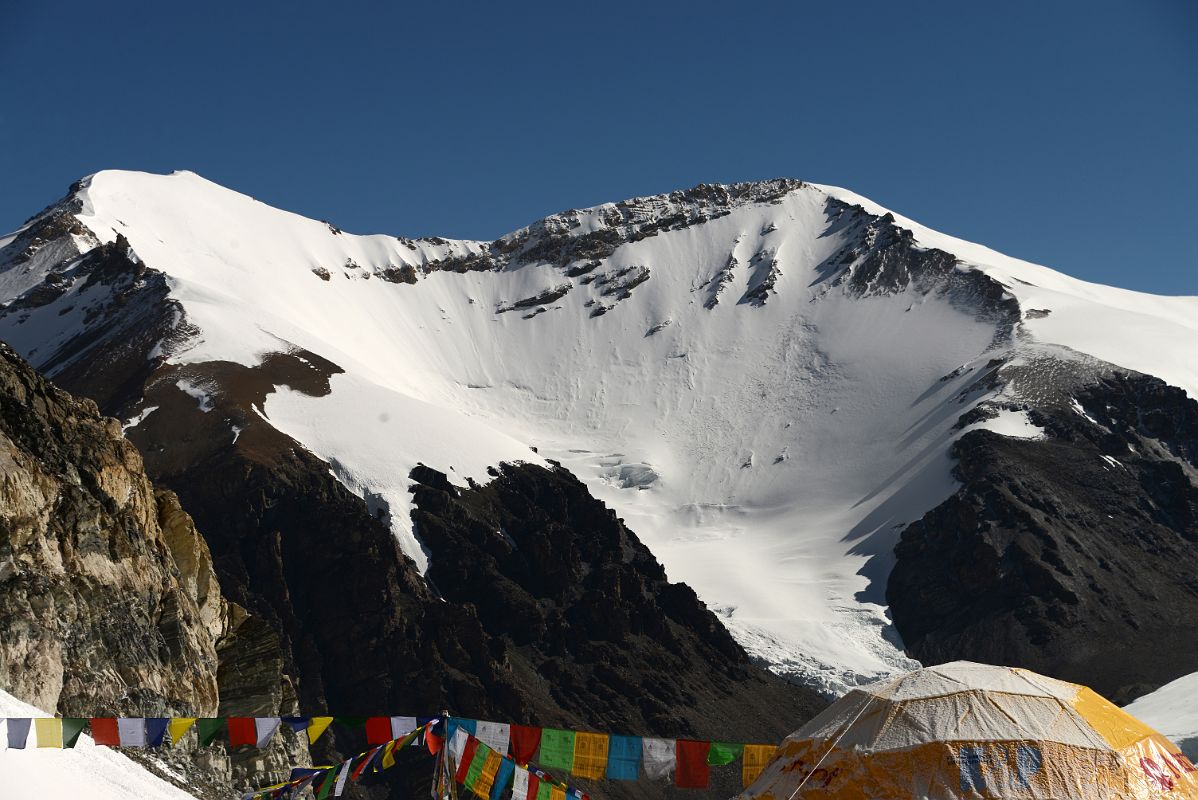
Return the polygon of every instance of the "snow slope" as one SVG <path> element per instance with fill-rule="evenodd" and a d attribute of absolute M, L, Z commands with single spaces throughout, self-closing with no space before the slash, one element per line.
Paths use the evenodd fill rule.
<path fill-rule="evenodd" d="M 68 750 L 36 749 L 36 735 L 31 729 L 25 750 L 7 750 L 7 727 L 0 739 L 0 783 L 4 788 L 4 796 L 13 798 L 36 797 L 45 800 L 76 800 L 83 797 L 92 800 L 192 800 L 191 796 L 111 748 L 97 747 L 89 736 L 81 735 L 75 748 Z M 45 717 L 45 712 L 22 702 L 0 689 L 0 717 Z"/>
<path fill-rule="evenodd" d="M 1156 729 L 1182 748 L 1183 752 L 1193 760 L 1198 760 L 1198 672 L 1176 679 L 1153 692 L 1138 699 L 1123 709 Z"/>
<path fill-rule="evenodd" d="M 199 333 L 167 355 L 176 364 L 226 360 L 254 365 L 267 353 L 302 347 L 341 366 L 326 397 L 279 388 L 261 410 L 272 424 L 327 460 L 343 483 L 389 516 L 406 553 L 426 563 L 408 518 L 407 472 L 417 462 L 485 483 L 487 466 L 503 460 L 557 459 L 619 513 L 665 564 L 671 578 L 692 584 L 748 649 L 781 671 L 796 673 L 832 692 L 910 666 L 890 630 L 881 600 L 896 532 L 954 491 L 948 452 L 957 418 L 983 395 L 966 393 L 990 359 L 1015 345 L 997 343 L 995 323 L 941 298 L 912 291 L 854 297 L 832 281 L 825 266 L 848 235 L 829 224 L 829 198 L 884 210 L 842 189 L 804 185 L 771 202 L 740 204 L 704 222 L 621 244 L 587 277 L 567 280 L 559 266 L 535 262 L 493 271 L 431 272 L 410 285 L 379 280 L 380 271 L 485 253 L 486 243 L 357 236 L 278 210 L 190 174 L 103 172 L 84 182 L 78 219 L 102 242 L 124 234 L 138 258 L 168 275 L 172 294 Z M 1058 344 L 1164 378 L 1198 397 L 1198 298 L 1159 298 L 1088 284 L 900 220 L 924 246 L 942 248 L 1003 283 L 1027 312 L 1020 341 Z M 606 230 L 617 209 L 611 204 L 544 221 L 506 240 L 565 226 L 574 237 Z M 572 288 L 534 316 L 499 309 L 566 283 Z M 983 424 L 1007 435 L 1036 436 L 1026 418 L 1014 412 Z M 622 271 L 650 275 L 619 303 L 603 291 Z M 57 337 L 81 322 L 73 289 L 49 308 L 62 310 Z M 12 297 L 42 277 L 13 270 L 0 277 L 0 289 Z M 770 263 L 778 270 L 764 306 L 746 301 Z M 634 202 L 637 214 L 673 213 L 675 201 L 652 197 Z M 21 352 L 48 338 L 46 330 L 11 331 Z M 727 279 L 712 309 L 713 279 Z"/>

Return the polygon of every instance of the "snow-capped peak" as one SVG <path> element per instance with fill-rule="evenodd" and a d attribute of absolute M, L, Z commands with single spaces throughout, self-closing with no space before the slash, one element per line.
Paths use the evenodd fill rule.
<path fill-rule="evenodd" d="M 80 339 L 100 314 L 129 314 L 89 272 L 98 245 L 123 239 L 145 269 L 164 276 L 161 299 L 177 311 L 151 353 L 212 395 L 222 391 L 212 364 L 260 365 L 271 353 L 306 353 L 336 365 L 325 394 L 278 383 L 255 413 L 326 460 L 344 484 L 388 516 L 408 555 L 424 560 L 408 516 L 407 474 L 420 461 L 464 481 L 487 481 L 487 468 L 501 461 L 552 459 L 569 468 L 628 522 L 677 579 L 691 583 L 753 654 L 832 690 L 909 666 L 888 625 L 882 594 L 896 533 L 954 491 L 949 453 L 961 416 L 978 403 L 1003 400 L 983 377 L 1030 346 L 1075 352 L 1158 376 L 1198 396 L 1198 298 L 1160 298 L 1086 283 L 932 231 L 844 190 L 784 180 L 694 189 L 560 213 L 491 242 L 349 234 L 332 225 L 281 211 L 188 173 L 101 172 L 81 184 L 64 207 L 31 223 L 0 252 L 0 289 L 10 304 L 0 316 L 0 335 L 52 375 L 89 356 Z M 120 413 L 130 421 L 144 412 L 135 398 Z"/>

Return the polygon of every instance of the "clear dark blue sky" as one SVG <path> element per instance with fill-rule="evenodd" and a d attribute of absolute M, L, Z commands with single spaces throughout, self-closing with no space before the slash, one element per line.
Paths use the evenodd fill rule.
<path fill-rule="evenodd" d="M 739 3 L 673 2 L 529 3 L 267 2 L 18 2 L 5 5 L 0 32 L 0 228 L 11 230 L 85 174 L 112 167 L 162 171 L 186 168 L 270 203 L 359 232 L 491 238 L 554 211 L 697 184 L 789 176 L 849 187 L 930 226 L 1092 280 L 1163 293 L 1198 295 L 1198 3 L 1188 0 L 948 2 Z"/>

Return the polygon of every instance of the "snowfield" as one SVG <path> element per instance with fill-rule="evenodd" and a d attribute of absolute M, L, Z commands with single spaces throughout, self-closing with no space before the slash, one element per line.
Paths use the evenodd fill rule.
<path fill-rule="evenodd" d="M 1123 709 L 1156 729 L 1180 747 L 1191 760 L 1198 760 L 1198 672 L 1176 679 L 1153 692 L 1138 699 Z"/>
<path fill-rule="evenodd" d="M 818 268 L 845 243 L 825 213 L 830 196 L 883 215 L 885 209 L 840 188 L 805 185 L 774 203 L 747 204 L 702 223 L 622 244 L 587 278 L 566 280 L 561 269 L 541 262 L 486 272 L 433 272 L 410 284 L 383 281 L 379 271 L 485 252 L 487 243 L 351 235 L 271 207 L 188 173 L 101 172 L 85 183 L 79 220 L 102 242 L 123 234 L 140 260 L 169 276 L 170 292 L 199 333 L 167 355 L 174 364 L 227 360 L 253 366 L 269 353 L 301 347 L 341 366 L 328 395 L 317 398 L 282 386 L 261 409 L 272 424 L 329 462 L 340 481 L 388 517 L 405 551 L 423 567 L 428 563 L 409 521 L 408 470 L 420 461 L 458 480 L 487 481 L 486 467 L 502 461 L 559 461 L 623 517 L 665 565 L 672 580 L 690 583 L 748 650 L 781 672 L 795 674 L 831 693 L 912 666 L 886 619 L 884 589 L 897 532 L 955 491 L 948 452 L 959 416 L 986 396 L 968 391 L 990 360 L 1016 344 L 996 344 L 996 324 L 929 294 L 849 295 Z M 1001 282 L 1025 311 L 1019 341 L 1054 344 L 1163 378 L 1198 397 L 1198 298 L 1156 297 L 1089 284 L 898 219 L 923 246 L 942 248 Z M 1006 436 L 1038 437 L 1026 414 L 1005 411 L 984 426 Z M 605 281 L 647 269 L 649 277 L 618 303 L 602 292 Z M 498 310 L 567 283 L 572 289 L 528 319 L 533 308 Z M 572 236 L 603 229 L 611 205 L 577 212 Z M 777 281 L 762 307 L 745 300 L 772 262 Z M 0 288 L 10 293 L 37 276 L 5 275 Z M 211 388 L 188 387 L 203 405 Z M 722 275 L 718 304 L 707 304 Z"/>

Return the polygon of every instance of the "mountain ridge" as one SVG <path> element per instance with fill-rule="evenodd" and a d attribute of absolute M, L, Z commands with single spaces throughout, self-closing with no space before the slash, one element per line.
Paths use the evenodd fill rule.
<path fill-rule="evenodd" d="M 884 591 L 900 532 L 954 494 L 952 442 L 980 427 L 1033 442 L 1045 435 L 1033 413 L 1069 374 L 1094 383 L 1113 369 L 1151 374 L 1195 395 L 1196 299 L 1155 297 L 1089 284 L 929 230 L 850 192 L 787 179 L 696 188 L 555 214 L 492 242 L 354 235 L 268 207 L 196 177 L 98 173 L 77 205 L 21 263 L 32 242 L 9 239 L 0 284 L 10 301 L 0 314 L 0 334 L 128 419 L 133 440 L 166 448 L 154 431 L 190 404 L 212 405 L 221 393 L 242 398 L 224 422 L 205 416 L 211 441 L 251 447 L 262 424 L 298 442 L 329 464 L 340 482 L 389 521 L 407 556 L 428 564 L 409 521 L 405 473 L 428 462 L 463 486 L 499 462 L 561 463 L 640 532 L 671 573 L 697 588 L 751 652 L 777 670 L 832 691 L 909 665 L 887 615 Z M 125 328 L 142 305 L 165 329 L 138 322 L 141 355 L 115 352 L 136 338 L 119 332 L 112 349 L 60 368 L 45 352 Z M 130 245 L 111 281 L 117 294 L 99 292 L 105 271 L 69 250 L 121 249 L 118 236 Z M 149 364 L 151 376 L 120 395 L 83 374 L 85 366 L 142 374 Z M 261 375 L 249 395 L 240 389 L 246 369 Z M 324 375 L 318 393 L 304 388 L 309 373 Z M 785 597 L 763 593 L 759 585 L 787 587 Z M 386 420 L 420 420 L 401 430 Z"/>

